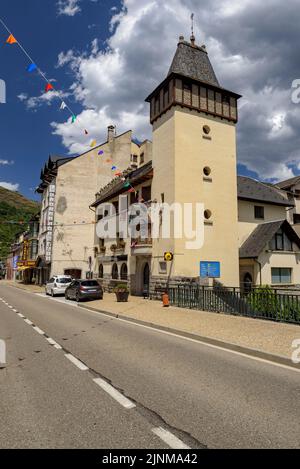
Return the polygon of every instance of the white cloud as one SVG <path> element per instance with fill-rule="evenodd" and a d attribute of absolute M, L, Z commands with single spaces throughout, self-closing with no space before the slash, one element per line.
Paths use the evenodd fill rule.
<path fill-rule="evenodd" d="M 221 85 L 243 95 L 240 105 L 240 122 L 238 126 L 238 151 L 239 161 L 263 178 L 275 178 L 288 177 L 293 174 L 291 166 L 298 167 L 300 156 L 300 138 L 298 130 L 300 123 L 300 106 L 291 105 L 291 82 L 297 75 L 298 52 L 290 45 L 299 41 L 297 21 L 298 0 L 287 0 L 289 9 L 279 0 L 244 0 L 212 0 L 206 5 L 200 4 L 198 0 L 173 0 L 167 3 L 160 0 L 124 0 L 122 10 L 114 9 L 110 25 L 111 34 L 107 41 L 106 49 L 99 50 L 98 37 L 93 41 L 88 51 L 79 54 L 71 50 L 60 53 L 57 66 L 68 66 L 74 74 L 74 84 L 70 88 L 76 100 L 81 103 L 84 109 L 78 118 L 79 126 L 71 125 L 70 120 L 63 123 L 52 123 L 54 134 L 59 135 L 70 154 L 86 150 L 91 136 L 101 141 L 106 138 L 106 126 L 112 123 L 116 125 L 120 133 L 131 128 L 140 139 L 152 137 L 149 121 L 149 107 L 143 100 L 165 77 L 176 49 L 177 39 L 181 33 L 188 39 L 190 32 L 190 13 L 195 12 L 195 29 L 198 43 L 205 44 Z M 91 132 L 87 140 L 81 129 L 86 127 Z M 265 16 L 269 18 L 268 27 L 264 20 Z M 276 25 L 281 24 L 280 33 Z"/>
<path fill-rule="evenodd" d="M 73 16 L 80 12 L 81 10 L 81 6 L 80 8 L 79 4 L 81 0 L 59 0 L 57 4 L 58 8 L 58 14 L 60 15 Z"/>
<path fill-rule="evenodd" d="M 18 191 L 19 187 L 19 184 L 16 183 L 16 184 L 11 183 L 7 182 L 0 182 L 0 187 L 2 187 L 9 190 L 14 192 Z"/>
<path fill-rule="evenodd" d="M 25 103 L 27 109 L 31 110 L 35 110 L 45 104 L 46 105 L 50 106 L 51 105 L 53 101 L 57 101 L 58 110 L 61 104 L 61 100 L 62 100 L 70 96 L 70 93 L 66 92 L 58 91 L 52 91 L 45 93 L 43 92 L 40 96 L 32 97 L 28 97 L 28 96 L 24 94 L 21 100 Z"/>
<path fill-rule="evenodd" d="M 1 165 L 4 166 L 13 165 L 14 163 L 14 161 L 10 160 L 10 161 L 8 160 L 0 159 L 0 167 Z"/>

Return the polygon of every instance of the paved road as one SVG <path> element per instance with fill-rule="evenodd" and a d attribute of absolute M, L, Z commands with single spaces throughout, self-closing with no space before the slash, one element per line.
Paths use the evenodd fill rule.
<path fill-rule="evenodd" d="M 300 372 L 247 357 L 193 341 L 105 316 L 79 307 L 75 304 L 28 293 L 12 287 L 0 286 L 0 296 L 8 305 L 0 300 L 0 338 L 6 339 L 8 350 L 8 366 L 0 372 L 0 447 L 51 447 L 166 448 L 170 447 L 213 448 L 300 448 Z M 77 366 L 89 368 L 84 371 Z"/>

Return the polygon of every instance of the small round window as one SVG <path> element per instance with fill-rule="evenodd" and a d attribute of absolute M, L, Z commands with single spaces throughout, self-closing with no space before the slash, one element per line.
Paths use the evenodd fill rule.
<path fill-rule="evenodd" d="M 209 135 L 211 131 L 210 127 L 208 125 L 204 125 L 203 127 L 203 131 L 205 135 Z"/>
<path fill-rule="evenodd" d="M 208 167 L 204 167 L 203 172 L 206 177 L 210 176 L 211 174 L 211 169 Z"/>
<path fill-rule="evenodd" d="M 211 218 L 212 214 L 213 213 L 209 210 L 205 210 L 204 213 L 204 217 L 207 221 L 208 220 Z"/>

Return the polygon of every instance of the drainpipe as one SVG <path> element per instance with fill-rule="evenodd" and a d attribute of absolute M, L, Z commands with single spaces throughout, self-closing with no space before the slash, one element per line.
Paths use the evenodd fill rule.
<path fill-rule="evenodd" d="M 260 286 L 262 286 L 262 264 L 256 259 L 258 258 L 253 258 L 254 262 L 256 262 L 259 267 L 259 272 L 260 282 Z"/>

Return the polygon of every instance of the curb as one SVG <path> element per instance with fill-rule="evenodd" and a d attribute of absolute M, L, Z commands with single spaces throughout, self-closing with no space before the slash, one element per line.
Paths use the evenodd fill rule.
<path fill-rule="evenodd" d="M 258 349 L 253 349 L 245 347 L 228 342 L 224 342 L 220 340 L 198 335 L 181 330 L 164 326 L 118 314 L 85 306 L 79 303 L 79 307 L 93 312 L 97 312 L 116 319 L 122 319 L 132 323 L 149 327 L 158 330 L 175 334 L 184 338 L 188 338 L 210 345 L 216 346 L 264 360 L 300 370 L 300 364 L 296 364 L 286 357 L 281 355 L 272 354 Z"/>

